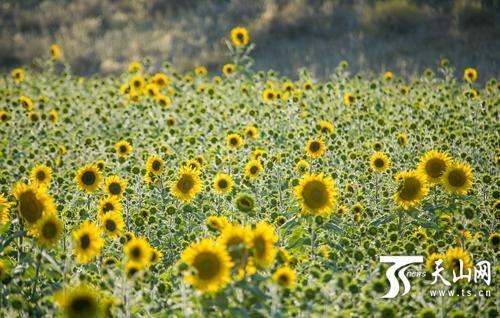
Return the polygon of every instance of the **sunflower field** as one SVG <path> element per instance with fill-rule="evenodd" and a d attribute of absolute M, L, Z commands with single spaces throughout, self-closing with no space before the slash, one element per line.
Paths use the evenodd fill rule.
<path fill-rule="evenodd" d="M 0 317 L 476 317 L 497 317 L 499 303 L 495 282 L 500 234 L 498 230 L 500 195 L 498 172 L 500 161 L 499 126 L 500 82 L 481 78 L 475 69 L 457 70 L 445 59 L 418 77 L 407 79 L 388 71 L 383 74 L 350 74 L 348 62 L 342 62 L 327 80 L 320 81 L 305 69 L 293 81 L 273 71 L 253 71 L 251 53 L 254 46 L 245 27 L 236 27 L 228 36 L 228 62 L 216 76 L 201 65 L 188 74 L 177 73 L 174 65 L 165 62 L 162 69 L 153 69 L 149 60 L 135 61 L 121 75 L 84 77 L 73 76 L 60 47 L 54 44 L 36 63 L 36 69 L 21 67 L 3 75 L 0 82 Z M 389 266 L 378 259 L 384 255 L 422 255 L 421 277 L 411 278 L 412 292 L 390 299 L 383 298 L 390 286 L 385 273 Z M 470 272 L 482 259 L 491 263 L 491 284 L 462 280 L 449 285 L 433 282 L 435 268 L 442 266 L 441 275 L 451 282 L 456 272 Z M 435 288 L 473 291 L 466 297 L 433 297 L 428 290 Z M 476 294 L 478 287 L 488 292 L 488 296 Z"/>

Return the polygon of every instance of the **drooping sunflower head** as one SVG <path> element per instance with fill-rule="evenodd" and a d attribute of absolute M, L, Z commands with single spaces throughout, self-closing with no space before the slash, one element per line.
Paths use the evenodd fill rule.
<path fill-rule="evenodd" d="M 380 172 L 386 171 L 389 167 L 391 163 L 391 161 L 389 157 L 385 154 L 384 153 L 376 152 L 370 158 L 370 166 L 373 171 Z"/>
<path fill-rule="evenodd" d="M 30 97 L 24 96 L 20 96 L 19 98 L 19 102 L 23 108 L 27 111 L 32 111 L 33 107 L 33 102 Z"/>
<path fill-rule="evenodd" d="M 121 205 L 119 197 L 113 196 L 106 196 L 108 197 L 103 197 L 100 201 L 98 207 L 99 216 L 101 216 L 107 213 L 114 212 L 121 214 L 123 209 L 122 205 Z"/>
<path fill-rule="evenodd" d="M 82 263 L 87 263 L 99 255 L 104 244 L 104 240 L 101 235 L 101 232 L 98 226 L 86 219 L 73 233 L 74 246 L 74 250 L 76 257 L 77 262 Z"/>
<path fill-rule="evenodd" d="M 399 133 L 396 138 L 399 145 L 402 146 L 406 146 L 408 143 L 408 137 L 407 135 L 403 133 Z"/>
<path fill-rule="evenodd" d="M 85 284 L 80 284 L 82 285 L 72 287 L 58 292 L 54 296 L 56 301 L 65 317 L 72 318 L 77 318 L 100 317 L 102 310 L 99 300 L 100 299 L 99 292 L 94 288 Z"/>
<path fill-rule="evenodd" d="M 397 204 L 404 209 L 407 210 L 418 205 L 425 197 L 428 193 L 429 189 L 426 177 L 417 171 L 405 171 L 397 174 L 396 176 L 396 180 L 398 183 L 398 188 L 396 194 L 394 195 L 394 199 Z"/>
<path fill-rule="evenodd" d="M 154 174 L 155 175 L 160 175 L 162 172 L 164 168 L 164 161 L 161 157 L 154 155 L 153 155 L 149 157 L 148 158 L 146 162 L 146 170 Z"/>
<path fill-rule="evenodd" d="M 232 178 L 229 174 L 220 173 L 215 176 L 215 177 L 213 181 L 213 187 L 216 193 L 221 194 L 226 194 L 231 192 L 233 188 L 234 183 Z"/>
<path fill-rule="evenodd" d="M 448 270 L 450 273 L 454 271 L 459 274 L 460 268 L 461 265 L 465 273 L 467 270 L 472 268 L 472 261 L 469 253 L 459 246 L 455 248 L 451 248 L 447 250 L 444 256 L 444 268 Z"/>
<path fill-rule="evenodd" d="M 420 173 L 426 177 L 429 183 L 434 184 L 439 183 L 440 179 L 444 172 L 450 165 L 452 163 L 451 158 L 448 154 L 435 150 L 430 150 L 421 158 L 419 163 L 417 169 Z"/>
<path fill-rule="evenodd" d="M 464 195 L 472 188 L 473 180 L 473 174 L 470 165 L 463 163 L 455 163 L 448 166 L 441 177 L 441 183 L 445 189 L 451 193 L 455 194 Z"/>
<path fill-rule="evenodd" d="M 323 134 L 332 134 L 334 131 L 334 126 L 331 122 L 323 120 L 319 122 L 319 131 Z"/>
<path fill-rule="evenodd" d="M 145 238 L 139 237 L 135 237 L 125 244 L 125 255 L 127 256 L 128 260 L 135 263 L 142 268 L 146 266 L 150 263 L 151 258 L 152 248 L 149 243 Z"/>
<path fill-rule="evenodd" d="M 238 210 L 242 211 L 243 212 L 248 213 L 252 212 L 255 206 L 255 200 L 253 196 L 251 194 L 247 193 L 239 193 L 236 198 L 235 200 L 235 204 Z"/>
<path fill-rule="evenodd" d="M 16 183 L 13 188 L 13 193 L 18 202 L 18 206 L 19 212 L 25 221 L 30 225 L 35 225 L 36 222 L 41 219 L 44 214 L 55 213 L 55 207 L 53 199 L 47 192 L 46 187 L 38 187 L 34 185 L 27 185 L 23 183 Z"/>
<path fill-rule="evenodd" d="M 246 164 L 245 169 L 245 177 L 251 180 L 253 180 L 257 178 L 262 172 L 264 168 L 262 164 L 261 164 L 259 160 L 251 160 Z"/>
<path fill-rule="evenodd" d="M 301 209 L 301 214 L 306 215 L 311 215 L 329 216 L 333 211 L 335 203 L 335 199 L 337 194 L 334 181 L 330 176 L 324 176 L 322 172 L 321 174 L 307 174 L 302 177 L 298 184 L 294 189 L 294 194 L 300 205 Z"/>
<path fill-rule="evenodd" d="M 306 155 L 312 158 L 318 158 L 322 156 L 326 151 L 326 147 L 324 142 L 322 139 L 318 139 L 314 138 L 316 139 L 312 139 L 307 142 L 305 148 Z"/>
<path fill-rule="evenodd" d="M 275 244 L 279 239 L 273 227 L 266 222 L 262 221 L 257 223 L 255 227 L 252 231 L 250 241 L 250 246 L 254 262 L 256 266 L 262 268 L 266 268 L 270 266 L 274 261 L 278 250 L 275 246 Z"/>
<path fill-rule="evenodd" d="M 56 124 L 57 123 L 59 119 L 59 115 L 57 111 L 55 110 L 51 110 L 48 115 L 48 117 L 49 121 L 50 121 L 54 124 Z"/>
<path fill-rule="evenodd" d="M 249 42 L 249 34 L 247 29 L 243 27 L 236 27 L 231 30 L 230 35 L 231 41 L 234 45 L 239 47 L 246 46 Z"/>
<path fill-rule="evenodd" d="M 127 184 L 126 180 L 123 179 L 117 176 L 111 176 L 106 178 L 104 189 L 107 194 L 111 196 L 113 196 L 122 197 L 125 191 Z"/>
<path fill-rule="evenodd" d="M 279 268 L 273 273 L 272 277 L 274 281 L 282 287 L 286 288 L 290 288 L 293 286 L 296 279 L 296 275 L 294 271 L 294 270 L 287 266 L 284 266 Z"/>
<path fill-rule="evenodd" d="M 236 149 L 241 147 L 243 145 L 243 141 L 242 137 L 238 134 L 234 133 L 230 133 L 232 134 L 227 135 L 226 140 L 228 147 Z"/>
<path fill-rule="evenodd" d="M 56 44 L 52 44 L 50 47 L 50 54 L 53 60 L 59 60 L 61 56 L 62 52 L 61 48 Z"/>
<path fill-rule="evenodd" d="M 157 94 L 155 100 L 156 98 L 156 102 L 161 106 L 166 107 L 171 105 L 172 104 L 172 100 L 168 96 L 161 94 Z"/>
<path fill-rule="evenodd" d="M 202 189 L 202 181 L 197 171 L 194 170 L 188 167 L 180 168 L 177 179 L 172 183 L 171 187 L 171 191 L 172 195 L 183 202 L 188 202 L 192 200 Z"/>
<path fill-rule="evenodd" d="M 153 264 L 158 264 L 161 260 L 163 256 L 163 253 L 160 251 L 154 248 L 152 248 L 151 255 L 150 263 Z"/>
<path fill-rule="evenodd" d="M 344 96 L 344 102 L 346 105 L 350 105 L 354 103 L 356 101 L 356 97 L 351 93 L 345 93 Z"/>
<path fill-rule="evenodd" d="M 62 235 L 63 227 L 63 222 L 53 213 L 48 213 L 43 216 L 36 224 L 36 235 L 39 243 L 47 247 L 52 247 L 56 245 L 59 241 Z"/>
<path fill-rule="evenodd" d="M 206 223 L 207 227 L 212 230 L 215 231 L 221 231 L 227 226 L 230 224 L 226 217 L 222 216 L 212 216 L 214 215 L 207 217 Z"/>
<path fill-rule="evenodd" d="M 216 292 L 224 288 L 230 281 L 231 269 L 233 265 L 229 254 L 222 245 L 217 245 L 213 240 L 205 239 L 197 243 L 193 243 L 183 251 L 181 258 L 190 267 L 190 271 L 185 276 L 185 281 L 195 287 L 202 292 Z"/>
<path fill-rule="evenodd" d="M 463 76 L 464 78 L 467 82 L 472 83 L 476 81 L 477 79 L 477 71 L 473 68 L 465 68 Z"/>
<path fill-rule="evenodd" d="M 103 172 L 106 166 L 106 162 L 103 160 L 99 160 L 94 163 L 96 167 L 97 167 L 100 172 Z"/>
<path fill-rule="evenodd" d="M 125 140 L 120 140 L 122 141 L 117 142 L 115 146 L 115 149 L 117 153 L 120 157 L 127 157 L 132 153 L 133 149 L 133 148 L 129 142 Z"/>
<path fill-rule="evenodd" d="M 77 183 L 78 188 L 88 193 L 92 193 L 97 191 L 99 187 L 101 180 L 101 174 L 98 168 L 93 164 L 87 164 L 79 169 L 76 174 L 75 178 L 75 182 Z"/>
<path fill-rule="evenodd" d="M 258 131 L 256 127 L 254 126 L 247 126 L 245 130 L 245 134 L 248 138 L 255 139 L 258 137 Z"/>
<path fill-rule="evenodd" d="M 113 239 L 119 237 L 123 231 L 124 227 L 124 222 L 121 213 L 115 212 L 109 212 L 101 215 L 100 217 L 102 228 L 104 232 L 109 238 Z"/>

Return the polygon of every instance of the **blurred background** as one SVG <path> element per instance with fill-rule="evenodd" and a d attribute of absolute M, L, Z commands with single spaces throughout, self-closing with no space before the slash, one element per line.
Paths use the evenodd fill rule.
<path fill-rule="evenodd" d="M 131 60 L 148 58 L 158 66 L 169 60 L 178 71 L 188 71 L 199 65 L 206 65 L 211 72 L 220 73 L 220 67 L 229 60 L 224 41 L 233 26 L 246 26 L 250 32 L 251 40 L 256 46 L 252 56 L 255 60 L 254 69 L 275 69 L 285 75 L 295 77 L 299 68 L 307 67 L 322 79 L 331 73 L 341 60 L 348 60 L 351 71 L 368 70 L 379 72 L 389 70 L 397 74 L 410 75 L 421 73 L 426 67 L 435 68 L 441 58 L 448 58 L 460 73 L 467 65 L 477 68 L 481 80 L 499 76 L 500 50 L 500 1 L 493 0 L 237 0 L 45 0 L 0 0 L 0 66 L 4 72 L 18 65 L 32 64 L 34 58 L 48 54 L 48 48 L 53 42 L 60 45 L 74 72 L 82 75 L 119 73 L 125 69 Z"/>

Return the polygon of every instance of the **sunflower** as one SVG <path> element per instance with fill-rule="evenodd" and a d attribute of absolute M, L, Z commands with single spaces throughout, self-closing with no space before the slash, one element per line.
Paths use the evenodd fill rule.
<path fill-rule="evenodd" d="M 250 245 L 250 241 L 252 232 L 249 228 L 239 225 L 229 224 L 223 228 L 220 235 L 217 240 L 217 243 L 224 247 L 229 253 L 231 257 L 231 261 L 235 264 L 236 267 L 244 266 L 246 255 L 246 250 Z"/>
<path fill-rule="evenodd" d="M 146 170 L 154 174 L 155 175 L 160 175 L 162 172 L 164 168 L 164 161 L 161 157 L 154 155 L 153 155 L 149 157 L 148 158 L 146 162 Z"/>
<path fill-rule="evenodd" d="M 226 217 L 222 216 L 209 216 L 206 221 L 206 225 L 207 225 L 209 229 L 216 231 L 221 231 L 227 226 L 230 224 Z"/>
<path fill-rule="evenodd" d="M 33 107 L 33 102 L 29 97 L 25 96 L 20 96 L 19 99 L 19 103 L 24 107 L 26 111 L 32 111 Z"/>
<path fill-rule="evenodd" d="M 245 130 L 245 134 L 248 138 L 255 139 L 258 137 L 258 131 L 256 127 L 254 126 L 247 126 Z"/>
<path fill-rule="evenodd" d="M 0 111 L 0 122 L 6 122 L 9 118 L 9 114 L 5 111 Z"/>
<path fill-rule="evenodd" d="M 52 179 L 52 169 L 42 164 L 37 164 L 31 171 L 30 179 L 31 183 L 32 183 L 38 186 L 42 186 L 49 187 L 50 183 Z"/>
<path fill-rule="evenodd" d="M 40 122 L 40 117 L 37 112 L 31 111 L 27 114 L 29 119 L 29 120 L 34 123 L 38 122 L 39 120 Z"/>
<path fill-rule="evenodd" d="M 94 163 L 96 167 L 97 167 L 100 172 L 103 172 L 106 166 L 106 162 L 103 160 L 99 160 Z"/>
<path fill-rule="evenodd" d="M 228 76 L 232 75 L 235 71 L 235 67 L 234 64 L 232 64 L 228 63 L 223 66 L 222 70 L 225 75 Z"/>
<path fill-rule="evenodd" d="M 143 268 L 144 267 L 135 262 L 131 261 L 130 261 L 126 263 L 125 267 L 125 271 L 127 278 L 131 279 L 135 277 Z"/>
<path fill-rule="evenodd" d="M 287 266 L 286 266 L 278 268 L 274 273 L 273 272 L 272 279 L 281 286 L 287 288 L 291 288 L 293 285 L 296 279 L 296 275 L 294 271 L 294 270 Z"/>
<path fill-rule="evenodd" d="M 495 249 L 497 249 L 499 247 L 500 243 L 500 233 L 496 232 L 494 233 L 493 233 L 489 236 L 488 241 L 491 247 Z"/>
<path fill-rule="evenodd" d="M 51 110 L 48 115 L 48 119 L 54 124 L 56 124 L 57 123 L 59 119 L 59 115 L 57 111 L 55 110 Z"/>
<path fill-rule="evenodd" d="M 156 102 L 161 106 L 165 107 L 170 106 L 172 102 L 170 98 L 171 97 L 166 96 L 162 94 L 157 94 L 155 98 Z"/>
<path fill-rule="evenodd" d="M 297 172 L 301 174 L 309 173 L 310 169 L 310 167 L 309 163 L 305 160 L 302 160 L 298 161 L 295 167 Z"/>
<path fill-rule="evenodd" d="M 122 157 L 127 157 L 132 153 L 133 149 L 133 148 L 129 142 L 125 140 L 120 140 L 122 141 L 117 142 L 115 146 L 115 149 L 119 156 Z"/>
<path fill-rule="evenodd" d="M 173 196 L 180 200 L 184 202 L 190 202 L 202 189 L 202 180 L 197 172 L 188 167 L 180 168 L 177 179 L 172 183 L 171 188 L 171 192 Z"/>
<path fill-rule="evenodd" d="M 305 174 L 294 189 L 294 193 L 301 206 L 301 213 L 305 215 L 313 214 L 311 215 L 329 216 L 333 211 L 335 203 L 335 198 L 337 193 L 334 180 L 329 176 L 324 176 L 322 172 L 319 174 Z"/>
<path fill-rule="evenodd" d="M 425 198 L 429 190 L 427 180 L 425 176 L 417 171 L 405 171 L 401 172 L 396 175 L 396 180 L 398 183 L 398 188 L 396 193 L 393 198 L 399 206 L 406 210 L 407 210 L 419 204 L 421 200 Z"/>
<path fill-rule="evenodd" d="M 144 90 L 149 97 L 156 97 L 159 93 L 159 87 L 154 83 L 150 83 L 145 86 Z"/>
<path fill-rule="evenodd" d="M 101 216 L 107 213 L 114 212 L 116 212 L 120 214 L 122 213 L 123 208 L 118 197 L 112 196 L 106 196 L 108 197 L 103 197 L 100 201 L 98 207 L 99 216 Z"/>
<path fill-rule="evenodd" d="M 464 78 L 467 82 L 472 83 L 476 81 L 477 79 L 477 71 L 473 68 L 465 68 L 463 76 Z"/>
<path fill-rule="evenodd" d="M 391 161 L 389 157 L 385 154 L 384 153 L 376 152 L 370 158 L 370 166 L 373 171 L 378 172 L 382 172 L 388 169 L 391 163 Z"/>
<path fill-rule="evenodd" d="M 161 260 L 163 257 L 163 253 L 160 251 L 154 248 L 152 248 L 151 252 L 151 256 L 150 263 L 153 264 L 158 264 Z"/>
<path fill-rule="evenodd" d="M 164 87 L 170 83 L 170 80 L 166 74 L 162 73 L 158 73 L 154 74 L 151 80 L 152 83 L 156 84 L 159 88 L 163 88 Z"/>
<path fill-rule="evenodd" d="M 393 73 L 389 71 L 387 72 L 385 72 L 383 76 L 386 81 L 391 81 L 394 77 Z"/>
<path fill-rule="evenodd" d="M 422 229 L 418 229 L 414 234 L 415 238 L 420 241 L 424 241 L 428 238 L 427 233 L 425 229 L 426 228 L 420 228 Z"/>
<path fill-rule="evenodd" d="M 20 69 L 21 68 L 16 68 L 11 71 L 11 75 L 14 80 L 18 83 L 19 83 L 23 82 L 25 78 L 25 74 L 24 70 Z"/>
<path fill-rule="evenodd" d="M 273 263 L 277 253 L 277 249 L 274 244 L 278 241 L 278 237 L 275 232 L 274 228 L 265 221 L 261 221 L 254 227 L 256 228 L 252 230 L 250 240 L 250 246 L 255 264 L 257 267 L 262 268 L 269 267 Z"/>
<path fill-rule="evenodd" d="M 444 256 L 444 268 L 448 270 L 450 273 L 453 272 L 460 273 L 460 261 L 462 262 L 464 273 L 466 273 L 468 269 L 472 269 L 472 262 L 469 253 L 460 247 L 454 247 L 456 248 L 451 248 L 447 250 Z"/>
<path fill-rule="evenodd" d="M 124 227 L 124 222 L 121 213 L 114 211 L 115 212 L 110 212 L 100 215 L 101 225 L 102 223 L 102 228 L 104 232 L 108 237 L 112 239 L 116 238 L 121 235 Z"/>
<path fill-rule="evenodd" d="M 346 105 L 350 105 L 354 103 L 356 101 L 356 97 L 351 93 L 345 93 L 344 96 L 344 102 Z"/>
<path fill-rule="evenodd" d="M 206 76 L 208 72 L 207 71 L 206 67 L 202 66 L 197 66 L 194 71 L 196 75 L 205 76 Z"/>
<path fill-rule="evenodd" d="M 78 263 L 87 263 L 99 255 L 104 244 L 104 240 L 101 236 L 101 232 L 98 226 L 86 219 L 73 233 L 74 244 L 76 259 Z"/>
<path fill-rule="evenodd" d="M 439 183 L 441 179 L 440 179 L 446 169 L 451 165 L 452 161 L 449 155 L 443 152 L 435 150 L 430 150 L 424 154 L 419 163 L 417 169 L 421 174 L 426 176 L 429 183 L 434 184 Z"/>
<path fill-rule="evenodd" d="M 434 253 L 427 257 L 425 264 L 426 269 L 431 273 L 435 271 L 436 267 L 436 261 L 445 259 L 444 255 L 438 253 Z"/>
<path fill-rule="evenodd" d="M 216 292 L 224 288 L 230 281 L 231 269 L 233 265 L 230 259 L 229 253 L 220 245 L 216 245 L 214 241 L 207 239 L 203 239 L 202 241 L 192 244 L 184 250 L 181 256 L 182 261 L 189 265 L 193 270 L 185 275 L 185 282 L 193 285 L 202 292 Z"/>
<path fill-rule="evenodd" d="M 239 193 L 236 198 L 235 200 L 235 204 L 239 211 L 246 212 L 246 213 L 250 212 L 254 209 L 255 205 L 255 201 L 254 197 L 250 194 L 246 193 Z"/>
<path fill-rule="evenodd" d="M 53 213 L 48 213 L 43 216 L 36 224 L 36 235 L 39 243 L 47 247 L 52 247 L 57 244 L 60 239 L 62 235 L 63 226 L 63 222 Z"/>
<path fill-rule="evenodd" d="M 137 61 L 134 61 L 129 64 L 128 69 L 130 73 L 138 73 L 142 71 L 142 67 L 141 63 Z"/>
<path fill-rule="evenodd" d="M 276 94 L 274 90 L 270 88 L 268 88 L 264 90 L 262 94 L 262 98 L 264 102 L 270 102 L 274 101 L 277 97 L 276 98 Z"/>
<path fill-rule="evenodd" d="M 318 158 L 322 156 L 326 151 L 326 147 L 322 139 L 312 139 L 307 142 L 305 149 L 306 155 L 312 158 Z"/>
<path fill-rule="evenodd" d="M 46 188 L 33 185 L 28 185 L 18 182 L 13 186 L 13 193 L 18 202 L 18 208 L 21 215 L 29 225 L 35 225 L 36 222 L 41 219 L 44 214 L 56 213 L 53 198 L 47 193 Z"/>
<path fill-rule="evenodd" d="M 144 77 L 140 75 L 135 75 L 130 79 L 129 83 L 131 88 L 131 91 L 138 92 L 140 95 L 140 93 L 144 87 L 145 83 Z"/>
<path fill-rule="evenodd" d="M 231 30 L 230 35 L 231 40 L 234 45 L 240 47 L 245 46 L 248 44 L 249 40 L 249 34 L 247 29 L 243 27 L 236 27 Z"/>
<path fill-rule="evenodd" d="M 4 195 L 0 193 L 0 224 L 4 224 L 8 223 L 10 219 L 9 212 L 11 204 L 12 203 L 8 202 Z"/>
<path fill-rule="evenodd" d="M 473 182 L 473 175 L 471 167 L 465 163 L 455 163 L 448 166 L 441 177 L 441 182 L 444 188 L 451 193 L 455 194 L 464 195 L 471 189 Z"/>
<path fill-rule="evenodd" d="M 228 147 L 236 149 L 241 147 L 243 145 L 243 141 L 242 137 L 238 134 L 234 133 L 230 133 L 232 134 L 227 135 L 226 140 Z"/>
<path fill-rule="evenodd" d="M 332 123 L 328 121 L 320 121 L 319 124 L 319 131 L 324 134 L 330 134 L 334 132 L 334 127 Z"/>
<path fill-rule="evenodd" d="M 61 56 L 62 53 L 60 47 L 56 44 L 52 44 L 50 47 L 50 54 L 53 60 L 59 60 Z"/>
<path fill-rule="evenodd" d="M 232 178 L 230 175 L 222 173 L 218 173 L 215 177 L 213 181 L 213 187 L 216 193 L 219 194 L 227 194 L 231 192 L 233 188 L 234 183 Z"/>
<path fill-rule="evenodd" d="M 64 316 L 68 318 L 78 318 L 101 317 L 102 313 L 102 308 L 99 300 L 100 298 L 99 292 L 94 288 L 85 284 L 81 284 L 81 285 L 62 290 L 56 293 L 54 297 Z"/>
<path fill-rule="evenodd" d="M 262 172 L 264 168 L 260 161 L 256 160 L 251 160 L 246 164 L 245 169 L 245 175 L 248 179 L 253 180 L 257 178 Z"/>
<path fill-rule="evenodd" d="M 251 155 L 251 159 L 257 160 L 258 159 L 262 156 L 266 154 L 266 152 L 262 149 L 257 149 L 253 151 Z"/>
<path fill-rule="evenodd" d="M 407 135 L 403 133 L 399 133 L 396 137 L 398 144 L 402 146 L 406 146 L 408 143 L 408 137 Z"/>
<path fill-rule="evenodd" d="M 198 160 L 194 159 L 191 159 L 184 165 L 199 173 L 202 169 L 202 165 Z"/>
<path fill-rule="evenodd" d="M 104 189 L 107 194 L 111 196 L 116 196 L 121 198 L 123 195 L 125 191 L 127 184 L 126 180 L 123 179 L 117 176 L 110 176 L 106 178 Z"/>
<path fill-rule="evenodd" d="M 152 248 L 149 243 L 145 238 L 139 237 L 134 237 L 128 242 L 126 244 L 124 248 L 125 254 L 127 256 L 128 260 L 135 263 L 142 268 L 148 265 L 151 259 Z"/>
<path fill-rule="evenodd" d="M 75 181 L 80 189 L 88 193 L 92 193 L 96 191 L 99 187 L 101 179 L 101 175 L 98 168 L 93 164 L 87 164 L 78 170 L 75 177 Z"/>

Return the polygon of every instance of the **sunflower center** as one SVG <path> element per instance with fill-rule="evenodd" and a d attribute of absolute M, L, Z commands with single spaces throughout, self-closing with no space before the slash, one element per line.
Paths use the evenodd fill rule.
<path fill-rule="evenodd" d="M 135 247 L 131 250 L 131 254 L 134 259 L 139 259 L 142 255 L 142 251 L 140 247 Z"/>
<path fill-rule="evenodd" d="M 257 173 L 258 171 L 258 167 L 256 166 L 252 166 L 250 169 L 250 173 L 253 175 Z"/>
<path fill-rule="evenodd" d="M 108 202 L 107 204 L 106 202 L 103 208 L 103 210 L 105 213 L 110 211 L 114 210 L 114 206 L 113 204 Z"/>
<path fill-rule="evenodd" d="M 221 263 L 218 256 L 216 254 L 209 252 L 204 252 L 197 255 L 194 260 L 193 265 L 196 269 L 199 278 L 203 280 L 209 280 L 215 278 L 221 270 Z"/>
<path fill-rule="evenodd" d="M 120 194 L 122 189 L 121 190 L 121 185 L 118 183 L 111 183 L 109 186 L 109 190 L 111 194 L 116 195 Z"/>
<path fill-rule="evenodd" d="M 42 171 L 38 171 L 36 174 L 36 176 L 37 180 L 41 181 L 45 180 L 46 177 L 45 172 Z"/>
<path fill-rule="evenodd" d="M 156 160 L 157 161 L 153 161 L 152 166 L 153 170 L 158 171 L 159 171 L 161 167 L 161 163 L 160 162 Z"/>
<path fill-rule="evenodd" d="M 96 180 L 96 176 L 94 172 L 92 171 L 87 171 L 82 174 L 81 179 L 82 183 L 88 186 L 90 186 L 94 184 Z"/>
<path fill-rule="evenodd" d="M 408 178 L 404 180 L 404 184 L 402 190 L 401 188 L 400 197 L 404 200 L 409 201 L 413 200 L 417 198 L 420 192 L 421 188 L 421 184 L 419 180 L 415 178 Z"/>
<path fill-rule="evenodd" d="M 117 226 L 115 221 L 110 219 L 108 219 L 107 221 L 106 219 L 105 225 L 106 229 L 111 232 L 114 232 L 116 230 Z"/>
<path fill-rule="evenodd" d="M 85 234 L 81 236 L 80 241 L 80 246 L 82 249 L 86 249 L 89 248 L 90 244 L 90 236 L 87 234 Z"/>
<path fill-rule="evenodd" d="M 228 187 L 228 182 L 225 180 L 219 180 L 218 185 L 219 188 L 224 189 Z"/>
<path fill-rule="evenodd" d="M 72 311 L 79 316 L 84 317 L 92 316 L 95 310 L 96 305 L 93 299 L 92 299 L 88 296 L 80 296 L 73 299 L 70 306 Z"/>
<path fill-rule="evenodd" d="M 466 182 L 466 177 L 465 173 L 461 170 L 452 170 L 448 175 L 448 181 L 452 187 L 459 187 L 463 186 Z"/>
<path fill-rule="evenodd" d="M 51 239 L 57 236 L 57 226 L 53 223 L 49 222 L 49 223 L 44 224 L 42 228 L 42 236 L 47 239 Z"/>
<path fill-rule="evenodd" d="M 309 148 L 311 152 L 316 152 L 320 150 L 321 146 L 319 142 L 315 141 L 314 141 L 310 144 Z"/>
<path fill-rule="evenodd" d="M 327 190 L 325 186 L 322 182 L 318 181 L 311 181 L 306 184 L 303 189 L 302 194 L 303 199 L 306 206 L 312 209 L 317 209 L 321 208 L 325 206 L 328 200 L 328 195 Z"/>
<path fill-rule="evenodd" d="M 41 203 L 37 198 L 35 193 L 31 190 L 23 193 L 20 197 L 20 211 L 22 215 L 29 223 L 33 223 L 37 221 L 42 215 L 43 211 L 43 207 Z"/>
<path fill-rule="evenodd" d="M 431 159 L 427 162 L 425 166 L 425 170 L 428 175 L 433 178 L 437 178 L 441 176 L 446 167 L 446 165 L 444 161 L 440 159 L 434 158 L 436 159 Z"/>
<path fill-rule="evenodd" d="M 255 238 L 253 242 L 254 244 L 255 253 L 257 257 L 262 257 L 266 252 L 266 243 L 265 239 L 261 236 L 259 236 Z"/>
<path fill-rule="evenodd" d="M 122 153 L 126 153 L 127 151 L 127 147 L 125 145 L 121 145 L 119 148 L 120 152 Z"/>
<path fill-rule="evenodd" d="M 378 158 L 374 160 L 374 163 L 375 167 L 380 168 L 384 167 L 385 163 L 383 159 L 379 158 Z"/>
<path fill-rule="evenodd" d="M 230 140 L 230 144 L 233 145 L 237 145 L 238 144 L 238 140 L 235 138 L 231 138 Z"/>
<path fill-rule="evenodd" d="M 289 276 L 285 274 L 283 274 L 278 277 L 279 282 L 283 285 L 287 285 L 289 282 Z"/>
<path fill-rule="evenodd" d="M 187 193 L 192 189 L 194 185 L 194 181 L 191 176 L 185 175 L 181 177 L 177 184 L 178 189 L 183 193 Z"/>

